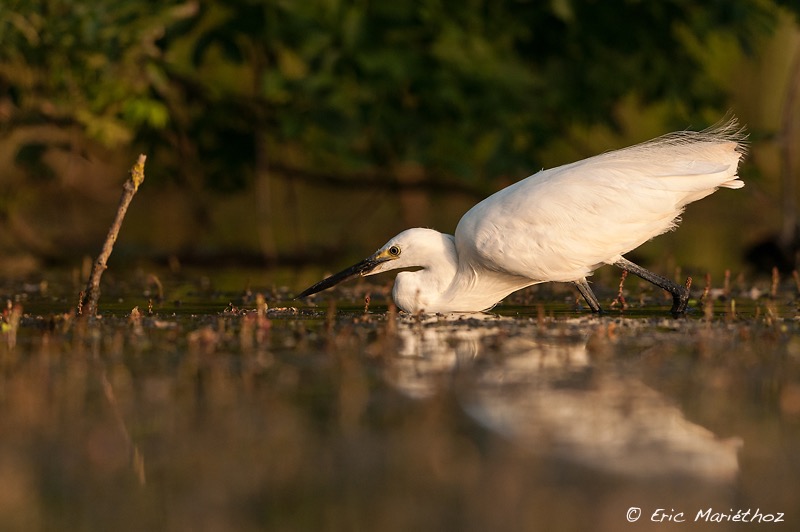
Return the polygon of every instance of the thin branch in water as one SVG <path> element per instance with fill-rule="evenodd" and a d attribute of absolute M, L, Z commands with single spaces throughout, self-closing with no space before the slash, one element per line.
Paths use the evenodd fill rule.
<path fill-rule="evenodd" d="M 146 156 L 142 154 L 132 168 L 129 177 L 123 185 L 123 191 L 115 218 L 110 228 L 101 252 L 94 263 L 86 287 L 77 307 L 78 315 L 96 316 L 98 304 L 100 294 L 100 281 L 103 273 L 107 267 L 107 262 L 111 254 L 129 205 L 144 179 L 144 168 Z"/>

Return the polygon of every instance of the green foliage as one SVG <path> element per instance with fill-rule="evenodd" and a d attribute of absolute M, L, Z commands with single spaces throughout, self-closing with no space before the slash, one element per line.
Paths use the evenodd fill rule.
<path fill-rule="evenodd" d="M 0 86 L 15 110 L 1 125 L 6 130 L 41 121 L 80 125 L 88 135 L 110 145 L 137 143 L 161 160 L 154 168 L 171 168 L 174 174 L 200 188 L 240 189 L 254 176 L 254 168 L 271 164 L 344 175 L 379 169 L 393 170 L 411 161 L 425 168 L 429 179 L 445 176 L 474 180 L 506 174 L 517 176 L 538 166 L 542 149 L 577 125 L 615 124 L 615 107 L 632 93 L 644 103 L 663 102 L 673 106 L 679 126 L 706 109 L 725 110 L 723 90 L 704 65 L 709 42 L 722 39 L 745 52 L 752 50 L 758 37 L 772 28 L 778 8 L 768 0 L 714 1 L 555 0 L 548 3 L 519 0 L 420 0 L 405 2 L 260 0 L 165 2 L 110 0 L 87 3 L 64 0 L 10 0 L 0 5 Z"/>
<path fill-rule="evenodd" d="M 163 129 L 169 121 L 169 114 L 156 90 L 160 81 L 152 66 L 160 52 L 155 42 L 164 30 L 165 24 L 178 18 L 181 13 L 174 8 L 175 2 L 154 2 L 147 4 L 130 1 L 75 2 L 68 0 L 10 0 L 0 4 L 0 85 L 8 95 L 13 112 L 3 124 L 5 130 L 34 123 L 80 124 L 90 136 L 110 145 L 129 144 L 142 127 Z"/>
<path fill-rule="evenodd" d="M 246 111 L 249 119 L 237 126 L 227 117 L 218 120 L 247 135 L 254 123 L 265 132 L 273 160 L 280 162 L 286 146 L 293 146 L 302 153 L 304 166 L 342 174 L 366 168 L 392 168 L 409 161 L 421 164 L 431 176 L 454 175 L 469 179 L 524 172 L 537 166 L 538 151 L 576 124 L 613 123 L 616 104 L 633 92 L 645 103 L 660 101 L 674 102 L 676 113 L 696 114 L 707 107 L 724 110 L 724 93 L 702 68 L 705 43 L 714 36 L 730 35 L 744 51 L 753 48 L 756 37 L 771 28 L 776 12 L 771 4 L 759 1 L 730 3 L 604 1 L 564 1 L 550 3 L 439 0 L 408 2 L 234 2 L 222 8 L 209 2 L 183 31 L 168 35 L 167 43 L 190 40 L 193 81 L 201 85 L 230 62 L 239 66 L 248 85 L 213 93 L 212 101 L 201 104 L 205 115 L 209 104 Z M 238 148 L 230 154 L 242 160 Z"/>

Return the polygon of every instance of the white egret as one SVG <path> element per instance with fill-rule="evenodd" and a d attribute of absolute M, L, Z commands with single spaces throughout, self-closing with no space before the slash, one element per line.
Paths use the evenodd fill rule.
<path fill-rule="evenodd" d="M 685 313 L 690 290 L 629 261 L 622 256 L 654 237 L 675 228 L 686 205 L 711 194 L 720 187 L 738 189 L 745 185 L 737 176 L 738 165 L 746 149 L 745 138 L 734 117 L 721 125 L 700 132 L 686 131 L 672 133 L 647 142 L 539 172 L 496 193 L 471 208 L 459 221 L 454 236 L 423 228 L 408 229 L 395 236 L 370 257 L 304 290 L 297 298 L 314 294 L 348 279 L 397 269 L 418 268 L 397 274 L 392 294 L 397 307 L 407 312 L 445 313 L 487 311 L 509 294 L 533 284 L 552 281 L 573 283 L 594 313 L 602 310 L 586 279 L 602 264 L 614 265 L 635 274 L 673 294 L 672 315 Z"/>

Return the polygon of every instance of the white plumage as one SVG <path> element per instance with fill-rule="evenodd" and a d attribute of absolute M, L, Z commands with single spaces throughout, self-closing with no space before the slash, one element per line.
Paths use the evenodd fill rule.
<path fill-rule="evenodd" d="M 500 191 L 474 206 L 461 219 L 453 237 L 430 229 L 412 228 L 394 237 L 369 258 L 309 288 L 298 297 L 308 296 L 356 275 L 368 275 L 401 268 L 418 267 L 419 271 L 398 273 L 393 291 L 394 302 L 406 312 L 471 312 L 489 309 L 510 293 L 533 284 L 551 281 L 574 282 L 594 311 L 601 310 L 585 278 L 602 264 L 614 264 L 641 276 L 674 294 L 673 315 L 685 311 L 689 291 L 626 260 L 623 255 L 658 235 L 675 228 L 686 205 L 712 193 L 720 187 L 736 189 L 745 185 L 737 176 L 738 163 L 745 152 L 744 137 L 734 118 L 724 124 L 702 132 L 685 131 L 669 134 L 641 144 L 539 172 Z"/>

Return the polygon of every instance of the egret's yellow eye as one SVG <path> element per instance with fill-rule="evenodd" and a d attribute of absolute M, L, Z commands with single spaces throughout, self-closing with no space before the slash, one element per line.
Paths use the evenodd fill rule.
<path fill-rule="evenodd" d="M 394 257 L 396 257 L 400 255 L 401 251 L 399 247 L 395 245 L 396 246 L 391 246 L 388 250 L 389 254 Z"/>

